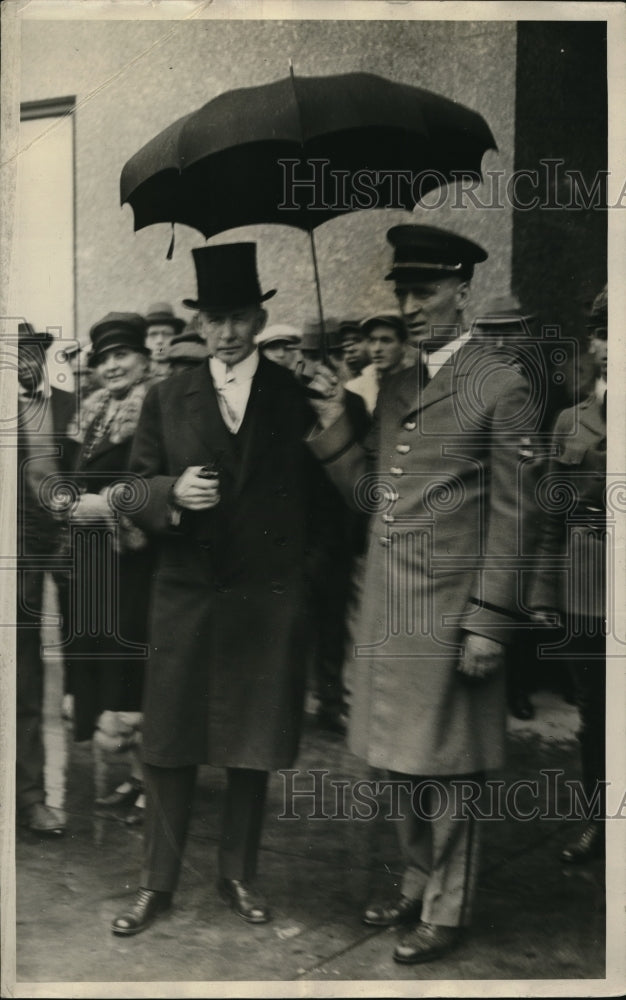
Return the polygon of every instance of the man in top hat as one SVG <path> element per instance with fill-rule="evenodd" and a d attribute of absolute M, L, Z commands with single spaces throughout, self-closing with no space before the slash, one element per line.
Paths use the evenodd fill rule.
<path fill-rule="evenodd" d="M 65 432 L 74 412 L 73 395 L 50 386 L 45 355 L 53 340 L 53 334 L 36 332 L 30 323 L 20 323 L 18 330 L 18 477 L 17 481 L 18 553 L 16 653 L 17 668 L 16 685 L 17 718 L 16 735 L 16 791 L 18 820 L 37 835 L 55 837 L 64 834 L 64 822 L 46 803 L 44 780 L 44 748 L 42 740 L 43 686 L 42 638 L 40 628 L 45 570 L 41 562 L 49 557 L 52 570 L 59 539 L 60 522 L 51 505 L 46 502 L 53 476 L 69 467 Z"/>
<path fill-rule="evenodd" d="M 146 345 L 151 354 L 151 372 L 154 382 L 167 377 L 170 373 L 170 368 L 168 360 L 168 350 L 173 338 L 182 331 L 185 325 L 185 321 L 175 315 L 171 305 L 166 302 L 157 302 L 150 306 L 145 317 L 147 330 L 146 335 Z"/>
<path fill-rule="evenodd" d="M 350 748 L 374 767 L 387 769 L 398 784 L 402 817 L 397 826 L 406 869 L 393 899 L 368 905 L 362 916 L 366 924 L 380 927 L 414 924 L 399 940 L 393 957 L 399 962 L 414 963 L 435 960 L 455 946 L 470 918 L 477 868 L 479 831 L 474 811 L 460 808 L 456 778 L 480 792 L 485 773 L 502 766 L 505 734 L 504 649 L 512 640 L 519 615 L 516 565 L 522 502 L 520 495 L 520 438 L 538 418 L 531 385 L 509 365 L 496 363 L 486 345 L 474 341 L 463 323 L 474 267 L 488 256 L 475 242 L 433 227 L 407 225 L 393 228 L 387 235 L 395 254 L 389 275 L 410 336 L 421 353 L 422 362 L 382 382 L 372 433 L 363 446 L 353 440 L 343 409 L 343 389 L 329 372 L 319 374 L 314 386 L 326 397 L 313 401 L 321 427 L 310 439 L 310 446 L 343 492 L 372 511 L 360 617 L 356 625 L 350 733 Z"/>
<path fill-rule="evenodd" d="M 276 293 L 260 291 L 254 242 L 211 246 L 193 251 L 198 287 L 197 299 L 186 299 L 183 304 L 199 311 L 199 326 L 210 356 L 200 367 L 154 385 L 146 399 L 135 438 L 130 467 L 146 481 L 148 502 L 135 520 L 159 544 L 159 565 L 154 582 L 149 666 L 145 684 L 143 748 L 147 794 L 144 861 L 141 886 L 130 908 L 113 922 L 113 933 L 127 936 L 142 931 L 170 903 L 179 875 L 198 764 L 226 767 L 227 781 L 218 862 L 218 891 L 241 918 L 255 925 L 269 920 L 269 908 L 254 884 L 269 771 L 292 766 L 298 747 L 304 696 L 308 622 L 304 566 L 315 516 L 311 503 L 310 477 L 320 475 L 304 440 L 314 418 L 301 386 L 289 371 L 262 358 L 254 342 L 267 323 L 263 303 Z"/>
<path fill-rule="evenodd" d="M 582 828 L 561 852 L 561 861 L 570 864 L 582 864 L 604 855 L 606 802 L 605 781 L 606 643 L 606 558 L 607 536 L 606 478 L 607 426 L 606 422 L 608 302 L 606 285 L 594 300 L 589 321 L 589 350 L 595 366 L 595 386 L 582 402 L 561 412 L 554 425 L 552 457 L 547 473 L 547 482 L 553 481 L 575 499 L 575 504 L 565 511 L 548 507 L 541 512 L 538 552 L 541 561 L 533 581 L 528 605 L 536 610 L 539 621 L 556 612 L 565 629 L 558 642 L 561 656 L 566 649 L 571 657 L 571 670 L 581 723 L 579 734 L 584 789 L 590 809 Z"/>

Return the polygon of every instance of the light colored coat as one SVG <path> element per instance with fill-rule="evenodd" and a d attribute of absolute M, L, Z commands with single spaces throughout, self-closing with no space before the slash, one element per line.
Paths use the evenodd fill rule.
<path fill-rule="evenodd" d="M 356 627 L 350 734 L 350 748 L 374 766 L 424 776 L 465 774 L 499 767 L 503 761 L 505 721 L 504 677 L 501 671 L 478 683 L 459 673 L 458 664 L 464 630 L 510 643 L 521 614 L 519 562 L 523 520 L 531 499 L 525 496 L 528 434 L 539 424 L 541 407 L 525 377 L 491 355 L 484 345 L 468 342 L 421 388 L 421 368 L 410 369 L 390 378 L 381 389 L 372 433 L 365 447 L 351 441 L 349 427 L 341 419 L 308 442 L 345 495 L 372 512 L 361 609 Z"/>

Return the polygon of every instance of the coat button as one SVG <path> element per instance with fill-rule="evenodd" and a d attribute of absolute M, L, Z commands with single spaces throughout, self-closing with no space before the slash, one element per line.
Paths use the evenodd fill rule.
<path fill-rule="evenodd" d="M 403 475 L 403 468 L 399 467 L 391 467 L 389 471 L 393 475 L 398 477 Z"/>
<path fill-rule="evenodd" d="M 414 431 L 416 428 L 416 423 L 412 421 L 406 421 L 403 426 L 405 430 L 410 431 Z"/>
<path fill-rule="evenodd" d="M 396 502 L 400 498 L 398 492 L 395 490 L 386 490 L 383 494 L 383 499 L 391 503 Z"/>
<path fill-rule="evenodd" d="M 283 584 L 277 581 L 272 581 L 271 586 L 271 590 L 274 594 L 281 595 L 285 593 L 285 588 Z"/>
<path fill-rule="evenodd" d="M 274 543 L 276 546 L 281 547 L 285 547 L 287 544 L 287 538 L 283 536 L 278 536 L 280 537 L 275 538 Z"/>
<path fill-rule="evenodd" d="M 379 541 L 381 545 L 385 546 L 389 546 L 393 544 L 395 540 L 395 536 L 380 536 Z"/>
<path fill-rule="evenodd" d="M 216 592 L 222 594 L 226 594 L 230 592 L 231 588 L 225 584 L 217 583 L 215 587 Z"/>
<path fill-rule="evenodd" d="M 407 454 L 411 449 L 410 450 L 410 445 L 406 444 L 397 444 L 396 447 L 396 451 L 401 454 Z"/>
<path fill-rule="evenodd" d="M 392 523 L 396 520 L 395 519 L 394 515 L 386 513 L 385 512 L 382 516 L 382 518 L 383 522 L 388 523 Z"/>

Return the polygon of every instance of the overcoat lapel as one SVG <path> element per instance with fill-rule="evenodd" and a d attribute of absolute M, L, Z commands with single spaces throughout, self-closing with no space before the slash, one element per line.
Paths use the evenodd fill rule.
<path fill-rule="evenodd" d="M 262 468 L 265 454 L 275 441 L 281 425 L 275 418 L 276 403 L 279 392 L 273 384 L 270 362 L 261 357 L 253 380 L 243 425 L 239 433 L 243 435 L 243 446 L 235 490 L 239 492 L 255 470 Z"/>
<path fill-rule="evenodd" d="M 588 400 L 587 405 L 581 406 L 578 413 L 580 424 L 584 426 L 600 438 L 606 437 L 606 424 L 602 417 L 600 404 L 594 397 Z"/>

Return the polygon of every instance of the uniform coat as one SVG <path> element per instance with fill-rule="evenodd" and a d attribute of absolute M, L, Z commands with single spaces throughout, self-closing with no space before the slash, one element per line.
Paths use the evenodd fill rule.
<path fill-rule="evenodd" d="M 465 774 L 498 767 L 502 764 L 505 720 L 504 677 L 500 672 L 476 683 L 457 671 L 463 629 L 507 643 L 519 613 L 517 564 L 523 507 L 520 485 L 521 436 L 538 423 L 539 411 L 527 381 L 511 367 L 495 361 L 485 346 L 469 341 L 422 387 L 419 367 L 394 375 L 382 385 L 373 430 L 365 448 L 351 441 L 348 426 L 340 420 L 309 442 L 335 482 L 372 512 L 361 611 L 356 625 L 350 748 L 375 766 L 409 774 L 427 776 Z"/>
<path fill-rule="evenodd" d="M 234 436 L 223 423 L 208 364 L 154 386 L 146 398 L 133 448 L 131 468 L 147 480 L 147 505 L 135 518 L 138 524 L 158 539 L 159 554 L 153 592 L 150 635 L 151 647 L 144 703 L 144 759 L 153 766 L 176 767 L 199 763 L 264 770 L 291 766 L 297 752 L 304 692 L 309 601 L 305 581 L 305 560 L 312 535 L 309 481 L 320 473 L 303 441 L 313 418 L 300 387 L 289 372 L 261 357 L 254 377 L 242 427 Z M 169 501 L 173 484 L 187 467 L 212 462 L 219 466 L 220 504 L 206 512 L 183 511 L 179 528 L 171 528 Z"/>
<path fill-rule="evenodd" d="M 557 419 L 553 434 L 556 453 L 552 459 L 546 476 L 539 484 L 539 494 L 543 515 L 541 521 L 542 529 L 538 544 L 538 556 L 546 562 L 534 578 L 530 598 L 532 608 L 555 609 L 574 619 L 605 619 L 606 516 L 605 509 L 606 465 L 606 422 L 601 403 L 593 393 L 581 403 L 562 412 Z M 566 567 L 560 567 L 553 557 L 566 560 Z"/>

